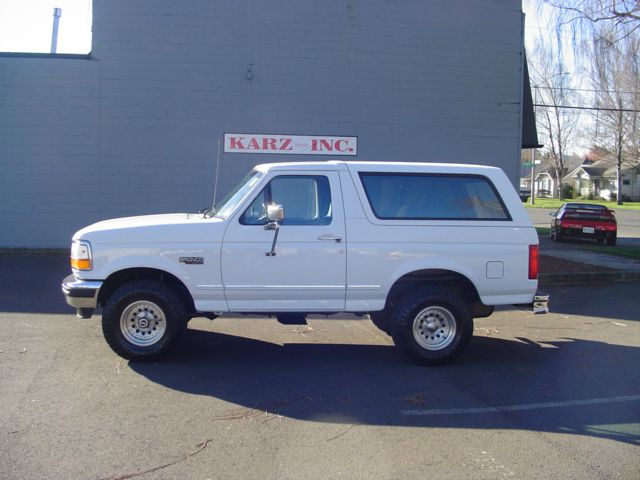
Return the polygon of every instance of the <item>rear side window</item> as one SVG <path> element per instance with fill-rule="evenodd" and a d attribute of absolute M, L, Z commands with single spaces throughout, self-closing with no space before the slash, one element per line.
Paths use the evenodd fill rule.
<path fill-rule="evenodd" d="M 503 202 L 492 183 L 486 177 L 475 175 L 414 174 L 372 173 L 359 173 L 362 183 L 374 215 L 380 219 L 428 220 L 490 220 L 505 221 L 511 218 Z"/>
<path fill-rule="evenodd" d="M 262 190 L 240 218 L 240 223 L 246 225 L 264 225 L 268 223 L 266 208 L 268 204 L 278 204 L 284 207 L 285 218 L 282 225 L 329 225 L 332 219 L 331 196 L 329 181 L 327 177 L 314 175 L 287 175 L 276 177 Z"/>

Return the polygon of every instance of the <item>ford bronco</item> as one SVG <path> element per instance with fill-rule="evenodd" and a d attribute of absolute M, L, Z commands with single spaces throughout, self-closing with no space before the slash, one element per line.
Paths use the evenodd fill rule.
<path fill-rule="evenodd" d="M 197 214 L 185 213 L 131 217 L 102 221 L 78 231 L 73 237 L 71 249 L 71 275 L 63 280 L 62 289 L 68 304 L 76 308 L 80 318 L 90 318 L 96 308 L 102 307 L 102 329 L 107 342 L 118 355 L 131 360 L 156 360 L 168 351 L 194 316 L 213 318 L 225 313 L 274 315 L 283 323 L 305 322 L 305 315 L 345 312 L 369 316 L 375 325 L 390 336 L 405 354 L 420 363 L 432 365 L 448 362 L 461 352 L 473 334 L 473 319 L 490 315 L 496 305 L 527 305 L 539 312 L 547 311 L 548 296 L 537 295 L 538 237 L 513 185 L 500 169 L 487 166 L 421 163 L 327 161 L 257 165 L 216 207 Z"/>

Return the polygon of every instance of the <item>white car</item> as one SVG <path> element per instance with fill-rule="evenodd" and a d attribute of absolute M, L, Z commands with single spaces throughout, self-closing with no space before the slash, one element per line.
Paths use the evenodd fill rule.
<path fill-rule="evenodd" d="M 546 311 L 548 296 L 536 296 L 538 268 L 538 237 L 515 189 L 501 169 L 485 166 L 420 163 L 324 161 L 257 165 L 215 208 L 199 214 L 184 213 L 112 219 L 91 225 L 75 233 L 71 249 L 72 274 L 61 285 L 68 303 L 76 308 L 80 317 L 89 318 L 98 306 L 102 307 L 102 328 L 108 344 L 122 357 L 134 360 L 157 359 L 168 350 L 192 317 L 213 318 L 224 313 L 274 314 L 283 323 L 304 322 L 305 314 L 366 313 L 411 358 L 425 364 L 441 364 L 456 357 L 472 337 L 474 318 L 489 316 L 496 305 L 530 305 L 537 311 Z"/>

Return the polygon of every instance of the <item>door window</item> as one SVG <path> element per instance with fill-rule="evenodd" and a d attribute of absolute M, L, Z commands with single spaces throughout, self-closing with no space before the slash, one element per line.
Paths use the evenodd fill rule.
<path fill-rule="evenodd" d="M 240 218 L 240 223 L 244 225 L 264 225 L 268 223 L 267 212 L 267 205 L 274 204 L 283 206 L 285 215 L 282 225 L 330 225 L 332 218 L 331 197 L 329 181 L 327 177 L 319 175 L 284 175 L 273 178 L 269 183 L 258 195 Z"/>

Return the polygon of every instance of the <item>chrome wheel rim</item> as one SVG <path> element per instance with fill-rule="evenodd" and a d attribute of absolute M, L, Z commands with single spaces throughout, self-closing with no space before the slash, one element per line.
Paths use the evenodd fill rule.
<path fill-rule="evenodd" d="M 120 323 L 121 332 L 124 338 L 130 343 L 136 346 L 143 347 L 147 347 L 155 344 L 163 338 L 166 330 L 166 318 L 162 309 L 155 303 L 148 301 L 136 301 L 125 308 L 121 316 Z"/>
<path fill-rule="evenodd" d="M 415 317 L 413 323 L 413 335 L 414 339 L 419 346 L 427 350 L 434 351 L 444 349 L 452 343 L 455 337 L 457 329 L 455 317 L 450 311 L 443 307 L 439 306 L 430 306 L 419 312 Z"/>

